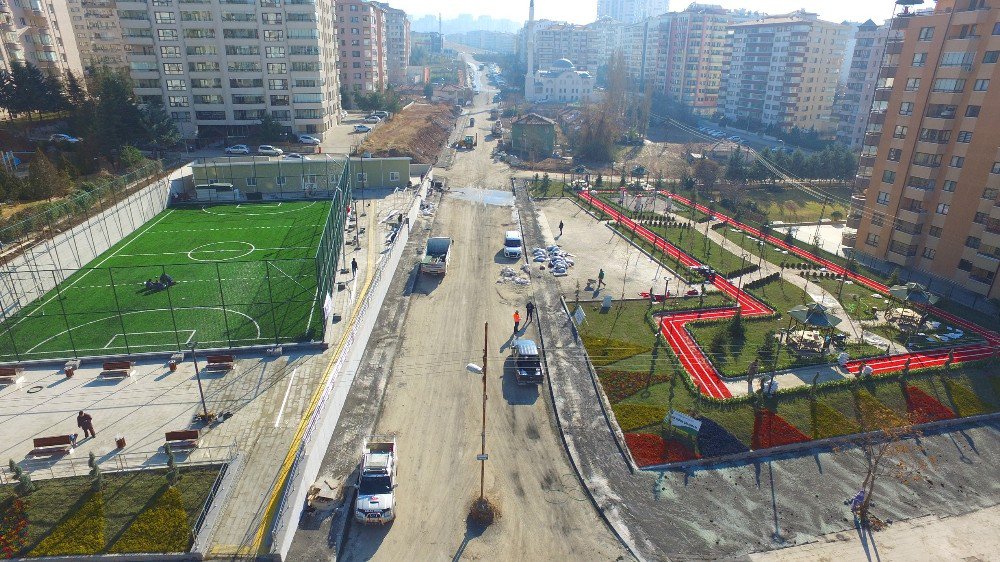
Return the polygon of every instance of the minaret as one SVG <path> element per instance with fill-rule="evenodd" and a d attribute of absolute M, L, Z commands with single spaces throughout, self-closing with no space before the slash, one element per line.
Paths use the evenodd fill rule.
<path fill-rule="evenodd" d="M 534 0 L 530 0 L 529 7 L 529 17 L 526 29 L 526 50 L 527 70 L 525 78 L 525 99 L 529 101 L 533 100 L 534 78 Z"/>

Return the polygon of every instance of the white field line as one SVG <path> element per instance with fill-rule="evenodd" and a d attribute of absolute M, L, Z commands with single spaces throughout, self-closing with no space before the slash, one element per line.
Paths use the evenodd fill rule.
<path fill-rule="evenodd" d="M 191 253 L 231 253 L 240 252 L 248 254 L 257 251 L 279 251 L 305 249 L 315 249 L 311 247 L 290 247 L 268 248 L 255 248 L 249 252 L 245 249 L 229 249 L 207 250 L 195 250 L 172 252 L 141 253 L 135 254 L 123 254 L 118 257 L 143 257 L 173 255 L 187 255 Z M 246 243 L 241 241 L 233 241 L 231 242 Z M 184 265 L 182 264 L 172 264 L 175 265 Z"/>
<path fill-rule="evenodd" d="M 115 334 L 104 347 L 103 349 L 107 349 L 113 347 L 114 340 L 120 337 L 136 336 L 156 334 L 173 334 L 173 331 L 152 331 L 148 332 L 140 332 L 120 334 Z M 185 343 L 190 343 L 196 331 L 191 329 L 178 329 L 178 333 L 191 332 Z M 161 345 L 159 344 L 145 344 L 148 345 Z"/>
<path fill-rule="evenodd" d="M 292 372 L 289 378 L 288 386 L 287 387 L 277 415 L 274 424 L 274 428 L 277 428 L 280 423 L 283 413 L 284 408 L 288 399 L 297 370 L 297 366 Z"/>

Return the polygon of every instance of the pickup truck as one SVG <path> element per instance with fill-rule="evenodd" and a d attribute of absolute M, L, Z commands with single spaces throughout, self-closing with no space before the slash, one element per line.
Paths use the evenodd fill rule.
<path fill-rule="evenodd" d="M 394 492 L 397 485 L 397 451 L 395 438 L 382 438 L 376 441 L 374 437 L 366 440 L 360 466 L 354 516 L 357 521 L 363 523 L 388 523 L 395 519 L 396 512 Z"/>
<path fill-rule="evenodd" d="M 515 364 L 515 379 L 518 385 L 537 384 L 543 382 L 543 375 L 539 352 L 537 346 L 533 340 L 519 338 L 514 340 L 511 351 Z"/>
<path fill-rule="evenodd" d="M 430 237 L 427 242 L 425 253 L 422 259 L 418 270 L 422 273 L 441 275 L 446 273 L 448 261 L 450 260 L 450 248 L 452 241 L 450 237 Z"/>

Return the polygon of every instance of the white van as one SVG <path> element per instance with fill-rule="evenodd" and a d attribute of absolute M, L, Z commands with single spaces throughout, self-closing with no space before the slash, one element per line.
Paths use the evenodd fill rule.
<path fill-rule="evenodd" d="M 503 253 L 505 257 L 513 259 L 519 259 L 522 255 L 522 240 L 520 232 L 516 230 L 505 231 L 505 233 Z"/>

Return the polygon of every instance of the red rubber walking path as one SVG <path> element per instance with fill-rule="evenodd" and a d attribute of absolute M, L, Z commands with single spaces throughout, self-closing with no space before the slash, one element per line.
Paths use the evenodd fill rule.
<path fill-rule="evenodd" d="M 712 398 L 727 398 L 732 396 L 718 372 L 685 327 L 686 323 L 702 320 L 720 320 L 734 317 L 738 307 L 669 313 L 661 316 L 660 327 L 666 341 L 701 392 Z M 929 312 L 954 324 L 982 336 L 987 343 L 968 345 L 851 361 L 847 363 L 848 370 L 859 370 L 863 364 L 870 366 L 875 374 L 902 370 L 908 362 L 911 369 L 941 366 L 950 360 L 954 363 L 984 359 L 993 355 L 1000 342 L 999 334 L 933 306 L 928 306 Z M 785 242 L 772 235 L 763 236 L 759 230 L 677 195 L 671 193 L 668 197 L 716 218 L 757 238 L 764 238 L 770 243 L 802 258 L 821 265 L 838 275 L 842 275 L 883 295 L 889 294 L 887 286 Z M 703 264 L 643 226 L 618 211 L 589 192 L 579 192 L 580 197 L 686 267 L 697 267 Z M 775 314 L 774 310 L 717 274 L 712 283 L 724 294 L 735 300 L 744 317 Z"/>

